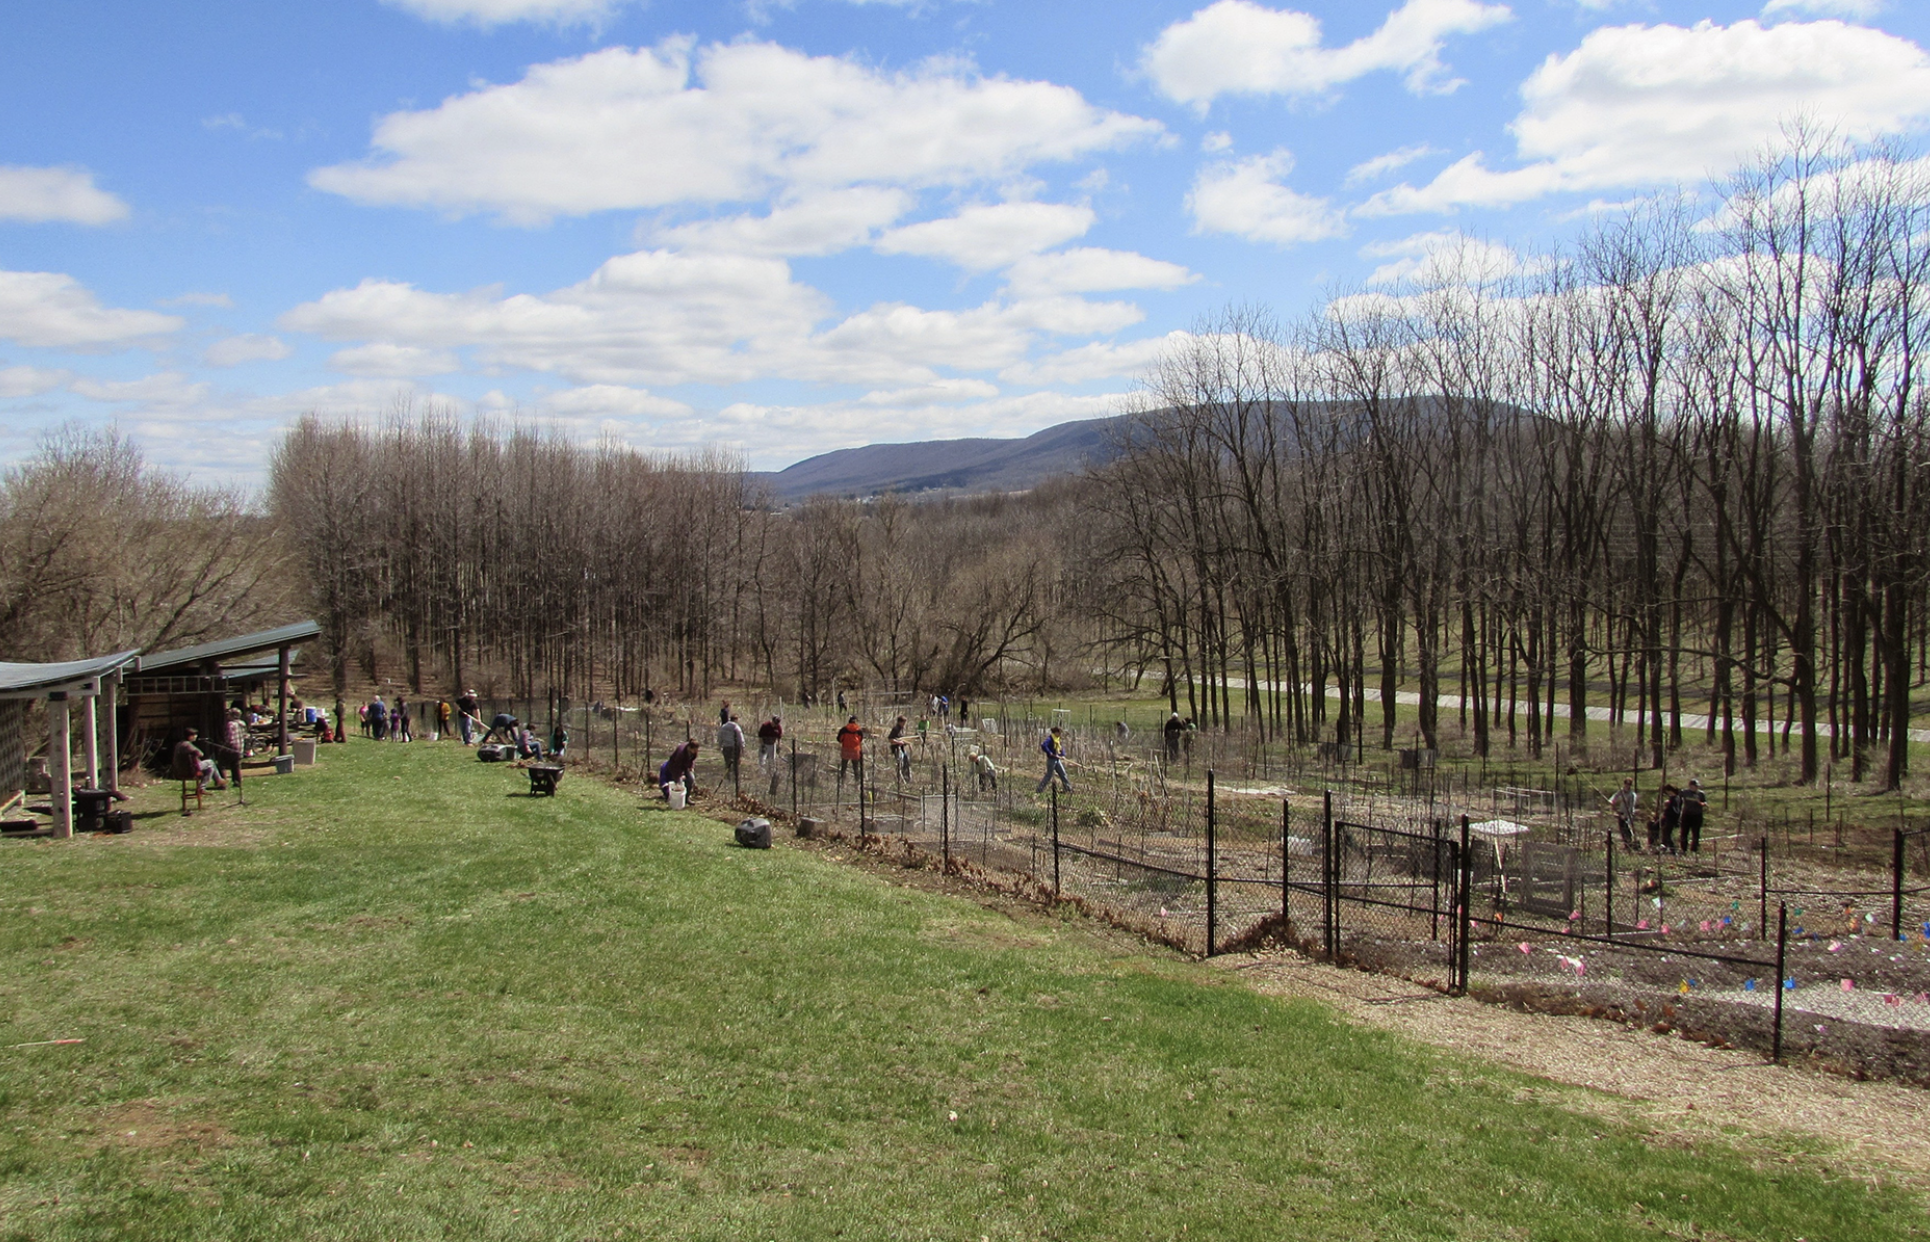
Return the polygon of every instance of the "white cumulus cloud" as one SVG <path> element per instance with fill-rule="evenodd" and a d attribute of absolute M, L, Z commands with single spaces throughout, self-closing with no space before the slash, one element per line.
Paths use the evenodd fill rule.
<path fill-rule="evenodd" d="M 952 403 L 996 397 L 1000 393 L 996 385 L 983 380 L 968 378 L 950 378 L 912 387 L 868 392 L 859 399 L 860 404 L 871 406 L 901 407 Z"/>
<path fill-rule="evenodd" d="M 650 235 L 657 242 L 692 249 L 765 257 L 828 255 L 862 245 L 911 209 L 916 200 L 909 192 L 893 187 L 858 186 L 806 194 L 776 205 L 765 216 L 737 215 L 654 229 Z"/>
<path fill-rule="evenodd" d="M 185 324 L 181 318 L 156 312 L 102 306 L 94 294 L 68 274 L 44 272 L 0 271 L 0 337 L 27 346 L 91 350 L 124 347 L 180 330 Z"/>
<path fill-rule="evenodd" d="M 1416 144 L 1402 147 L 1371 158 L 1352 167 L 1346 175 L 1344 184 L 1349 187 L 1361 185 L 1380 178 L 1417 160 L 1440 153 L 1438 149 L 1428 144 Z"/>
<path fill-rule="evenodd" d="M 461 365 L 454 352 L 377 340 L 365 345 L 335 351 L 329 358 L 330 369 L 347 374 L 373 378 L 407 379 L 460 371 Z"/>
<path fill-rule="evenodd" d="M 1866 20 L 1876 17 L 1888 7 L 1884 0 L 1768 0 L 1762 10 L 1764 16 L 1769 17 L 1784 13 L 1805 13 L 1822 16 L 1837 16 L 1860 20 Z"/>
<path fill-rule="evenodd" d="M 1198 276 L 1182 265 L 1155 259 L 1134 252 L 1089 247 L 1028 256 L 1013 264 L 1007 273 L 1008 288 L 1016 295 L 1028 296 L 1141 289 L 1169 290 L 1198 281 Z"/>
<path fill-rule="evenodd" d="M 1291 153 L 1278 149 L 1272 154 L 1207 166 L 1197 176 L 1186 201 L 1196 232 L 1226 233 L 1253 241 L 1289 245 L 1341 236 L 1348 230 L 1344 219 L 1328 200 L 1294 191 L 1280 182 L 1294 168 Z"/>
<path fill-rule="evenodd" d="M 281 328 L 361 345 L 337 355 L 337 362 L 372 372 L 385 359 L 398 361 L 386 373 L 402 373 L 415 358 L 447 360 L 447 351 L 469 349 L 484 370 L 526 370 L 563 377 L 575 384 L 660 387 L 686 383 L 728 384 L 770 378 L 883 387 L 929 383 L 945 370 L 993 369 L 1021 359 L 1039 336 L 1100 336 L 1137 321 L 1143 313 L 1131 303 L 1090 301 L 1066 294 L 998 299 L 965 310 L 929 310 L 900 303 L 879 303 L 838 320 L 829 298 L 796 280 L 783 259 L 687 251 L 649 250 L 610 258 L 585 281 L 544 294 L 436 293 L 405 283 L 370 279 L 296 307 L 280 317 Z"/>
<path fill-rule="evenodd" d="M 1310 14 L 1290 9 L 1275 10 L 1246 0 L 1219 0 L 1165 29 L 1142 53 L 1141 67 L 1165 97 L 1203 109 L 1221 94 L 1315 96 L 1375 71 L 1401 72 L 1408 89 L 1417 93 L 1453 90 L 1459 83 L 1447 78 L 1439 56 L 1447 36 L 1477 32 L 1511 19 L 1507 6 L 1470 0 L 1408 0 L 1371 33 L 1341 47 L 1324 47 L 1320 21 Z"/>
<path fill-rule="evenodd" d="M 494 212 L 515 223 L 537 224 L 560 215 L 694 203 L 728 203 L 859 185 L 957 186 L 1007 178 L 1038 162 L 1072 160 L 1164 134 L 1156 122 L 1095 107 L 1067 86 L 978 74 L 952 60 L 893 74 L 834 57 L 812 57 L 774 44 L 745 42 L 696 48 L 689 38 L 671 38 L 650 49 L 613 48 L 532 67 L 520 81 L 454 95 L 433 109 L 393 113 L 377 122 L 370 159 L 314 170 L 311 185 L 364 203 L 409 206 L 455 213 Z"/>
<path fill-rule="evenodd" d="M 253 361 L 273 361 L 288 357 L 293 352 L 288 345 L 273 335 L 259 334 L 241 334 L 215 342 L 204 353 L 204 361 L 211 366 L 230 367 Z"/>
<path fill-rule="evenodd" d="M 123 220 L 130 214 L 127 204 L 116 196 L 95 186 L 91 172 L 79 168 L 0 165 L 0 220 L 30 223 L 59 222 L 101 226 Z"/>
<path fill-rule="evenodd" d="M 1389 260 L 1378 265 L 1367 278 L 1368 285 L 1467 283 L 1497 280 L 1523 271 L 1527 267 L 1520 254 L 1508 246 L 1458 232 L 1445 230 L 1415 234 L 1405 238 L 1369 244 L 1360 250 L 1363 257 Z"/>
<path fill-rule="evenodd" d="M 1164 356 L 1183 349 L 1192 339 L 1192 333 L 1175 331 L 1162 336 L 1118 343 L 1095 342 L 1008 367 L 999 373 L 1000 378 L 1012 383 L 1030 385 L 1080 383 L 1100 379 L 1142 376 Z"/>
<path fill-rule="evenodd" d="M 192 381 L 179 372 L 163 372 L 128 381 L 106 381 L 90 378 L 77 378 L 69 386 L 74 393 L 89 399 L 105 402 L 128 402 L 157 407 L 182 407 L 192 405 L 205 397 L 211 389 L 207 383 Z"/>
<path fill-rule="evenodd" d="M 0 399 L 38 396 L 62 387 L 73 378 L 72 373 L 64 370 L 21 365 L 0 368 Z"/>
<path fill-rule="evenodd" d="M 445 24 L 470 24 L 486 28 L 517 22 L 529 22 L 556 25 L 599 24 L 610 18 L 626 0 L 383 0 L 386 4 L 430 21 Z"/>
<path fill-rule="evenodd" d="M 559 416 L 571 421 L 592 420 L 602 423 L 647 419 L 687 417 L 693 413 L 692 408 L 683 402 L 661 396 L 639 388 L 617 385 L 600 384 L 577 387 L 548 394 L 541 400 L 539 408 L 548 415 Z"/>
<path fill-rule="evenodd" d="M 1463 206 L 1501 207 L 1557 192 L 1695 181 L 1725 172 L 1778 141 L 1784 125 L 1797 116 L 1811 118 L 1848 140 L 1860 141 L 1909 132 L 1930 119 L 1930 55 L 1913 43 L 1883 31 L 1831 21 L 1768 26 L 1746 20 L 1730 26 L 1624 26 L 1593 30 L 1572 54 L 1549 57 L 1522 86 L 1524 108 L 1511 125 L 1522 166 L 1492 169 L 1480 151 L 1456 162 L 1424 186 L 1400 185 L 1375 195 L 1359 210 L 1368 215 L 1451 211 Z"/>
<path fill-rule="evenodd" d="M 909 225 L 882 235 L 875 248 L 887 254 L 910 254 L 944 259 L 970 270 L 989 270 L 1004 267 L 1022 258 L 1084 235 L 1095 219 L 1093 211 L 1085 206 L 1031 202 L 968 206 L 953 216 Z"/>

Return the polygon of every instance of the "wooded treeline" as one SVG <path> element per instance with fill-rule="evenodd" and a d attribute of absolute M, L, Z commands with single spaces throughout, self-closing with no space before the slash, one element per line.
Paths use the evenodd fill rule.
<path fill-rule="evenodd" d="M 1797 746 L 1803 780 L 1818 779 L 1827 753 L 1896 787 L 1907 770 L 1911 689 L 1924 678 L 1930 535 L 1930 460 L 1922 342 L 1930 273 L 1930 179 L 1917 161 L 1828 147 L 1799 135 L 1789 151 L 1734 179 L 1714 217 L 1662 200 L 1603 221 L 1569 251 L 1498 271 L 1493 248 L 1471 242 L 1411 289 L 1343 298 L 1285 330 L 1258 311 L 1233 311 L 1161 366 L 1122 457 L 1092 490 L 1090 519 L 1110 573 L 1094 594 L 1112 651 L 1151 663 L 1204 724 L 1246 716 L 1292 738 L 1396 741 L 1395 690 L 1418 690 L 1418 742 L 1436 746 L 1447 701 L 1481 754 L 1501 731 L 1535 749 L 1556 736 L 1558 706 L 1573 746 L 1587 745 L 1591 703 L 1625 713 L 1654 764 L 1684 739 L 1683 713 L 1703 712 L 1731 764 L 1755 764 L 1761 723 L 1769 746 Z M 1330 715 L 1326 685 L 1344 689 Z"/>
<path fill-rule="evenodd" d="M 286 436 L 273 461 L 270 493 L 275 514 L 299 551 L 339 689 L 353 673 L 423 689 L 473 686 L 487 694 L 634 701 L 647 690 L 707 696 L 715 682 L 759 681 L 797 700 L 827 695 L 840 685 L 976 687 L 1013 678 L 1030 663 L 1044 680 L 1055 656 L 1046 620 L 1060 604 L 1059 574 L 1048 540 L 1018 513 L 1065 507 L 1050 488 L 1041 496 L 917 504 L 890 498 L 870 503 L 824 500 L 781 511 L 762 497 L 738 462 L 717 455 L 653 456 L 611 445 L 584 447 L 539 430 L 464 426 L 448 412 L 431 410 L 370 425 L 305 418 Z"/>
<path fill-rule="evenodd" d="M 148 465 L 134 445 L 118 431 L 67 427 L 50 434 L 28 460 L 0 474 L 0 660 L 28 662 L 62 661 L 135 648 L 159 651 L 281 624 L 300 606 L 298 585 L 286 571 L 284 548 L 272 523 L 233 489 L 198 487 Z"/>

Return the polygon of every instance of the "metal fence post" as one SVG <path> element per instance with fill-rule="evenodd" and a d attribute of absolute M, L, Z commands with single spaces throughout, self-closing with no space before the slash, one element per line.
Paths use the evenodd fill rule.
<path fill-rule="evenodd" d="M 1335 863 L 1336 837 L 1332 812 L 1332 790 L 1326 790 L 1323 799 L 1323 936 L 1325 952 L 1330 961 L 1337 957 L 1339 938 L 1338 930 L 1337 871 Z"/>
<path fill-rule="evenodd" d="M 1784 988 L 1786 964 L 1787 934 L 1787 903 L 1779 903 L 1775 992 L 1772 1043 L 1772 1063 L 1781 1064 L 1782 1049 Z"/>
<path fill-rule="evenodd" d="M 1290 935 L 1290 803 L 1283 797 L 1282 804 L 1281 827 L 1281 915 L 1283 935 Z"/>
<path fill-rule="evenodd" d="M 1605 936 L 1612 940 L 1614 928 L 1613 922 L 1614 856 L 1615 834 L 1612 830 L 1605 833 Z"/>
<path fill-rule="evenodd" d="M 1438 943 L 1439 935 L 1440 876 L 1442 857 L 1441 821 L 1436 817 L 1430 820 L 1431 850 L 1430 881 L 1431 885 L 1430 908 L 1430 940 Z"/>
<path fill-rule="evenodd" d="M 1052 843 L 1053 853 L 1053 888 L 1055 899 L 1061 892 L 1058 785 L 1050 786 Z"/>
<path fill-rule="evenodd" d="M 941 839 L 944 873 L 949 874 L 951 867 L 951 859 L 949 839 L 950 821 L 949 809 L 950 805 L 949 760 L 941 768 Z"/>
<path fill-rule="evenodd" d="M 1464 814 L 1461 818 L 1457 863 L 1456 942 L 1456 991 L 1463 994 L 1469 989 L 1470 975 L 1469 964 L 1470 960 L 1472 872 L 1470 842 L 1470 818 Z"/>
<path fill-rule="evenodd" d="M 1206 882 L 1207 888 L 1206 955 L 1210 957 L 1215 953 L 1217 913 L 1216 835 L 1215 800 L 1215 770 L 1209 767 L 1206 774 Z"/>
<path fill-rule="evenodd" d="M 1903 884 L 1905 865 L 1905 835 L 1900 827 L 1893 830 L 1892 889 L 1892 940 L 1901 940 Z"/>
<path fill-rule="evenodd" d="M 790 744 L 790 777 L 792 806 L 794 818 L 799 816 L 800 810 L 798 782 L 797 743 L 794 735 Z"/>
<path fill-rule="evenodd" d="M 1766 939 L 1767 933 L 1767 905 L 1769 870 L 1769 854 L 1770 838 L 1765 833 L 1760 839 L 1759 922 L 1758 926 L 1760 935 Z"/>

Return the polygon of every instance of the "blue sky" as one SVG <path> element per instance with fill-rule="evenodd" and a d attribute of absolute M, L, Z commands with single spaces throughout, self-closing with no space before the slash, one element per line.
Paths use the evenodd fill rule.
<path fill-rule="evenodd" d="M 257 484 L 280 428 L 305 411 L 365 419 L 427 404 L 661 450 L 726 445 L 764 469 L 853 443 L 1012 434 L 1113 411 L 1168 341 L 1228 304 L 1264 303 L 1291 317 L 1337 295 L 1414 278 L 1456 233 L 1482 238 L 1502 267 L 1583 227 L 1591 213 L 1674 184 L 1707 187 L 1804 114 L 1857 139 L 1920 144 L 1930 113 L 1930 6 L 1898 0 L 1774 0 L 1758 3 L 1411 0 L 1348 4 L 800 0 L 710 4 L 585 0 L 280 0 L 274 3 L 65 1 L 0 9 L 0 461 L 19 460 L 50 427 L 117 422 L 159 463 L 205 479 Z"/>

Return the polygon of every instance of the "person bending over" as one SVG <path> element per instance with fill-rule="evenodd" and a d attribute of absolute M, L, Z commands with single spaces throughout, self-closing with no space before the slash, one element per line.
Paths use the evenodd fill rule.
<path fill-rule="evenodd" d="M 665 762 L 659 767 L 659 786 L 665 800 L 669 801 L 671 786 L 680 784 L 684 787 L 687 796 L 695 792 L 694 775 L 694 766 L 699 756 L 700 743 L 692 738 L 676 748 Z"/>

